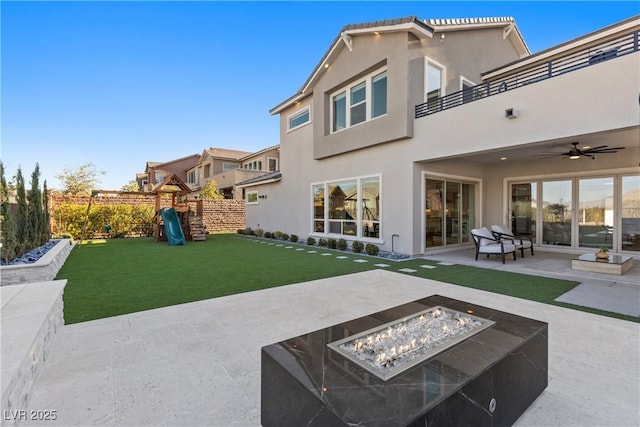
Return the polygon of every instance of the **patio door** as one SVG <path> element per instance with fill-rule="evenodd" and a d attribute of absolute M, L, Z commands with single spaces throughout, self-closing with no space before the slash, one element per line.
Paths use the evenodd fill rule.
<path fill-rule="evenodd" d="M 470 227 L 474 223 L 475 201 L 475 184 L 445 179 L 434 179 L 428 178 L 426 182 L 426 204 L 425 208 L 426 248 L 428 249 L 466 243 L 470 241 L 469 233 Z"/>
<path fill-rule="evenodd" d="M 530 240 L 535 243 L 536 235 L 537 211 L 538 187 L 536 182 L 528 182 L 526 183 L 517 183 L 511 185 L 511 205 L 510 209 L 511 215 L 511 222 L 510 226 L 512 231 L 519 236 L 525 236 Z"/>

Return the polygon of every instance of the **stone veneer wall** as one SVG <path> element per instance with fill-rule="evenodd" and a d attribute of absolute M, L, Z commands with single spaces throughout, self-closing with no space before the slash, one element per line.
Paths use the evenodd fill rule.
<path fill-rule="evenodd" d="M 233 232 L 245 228 L 246 214 L 245 203 L 243 200 L 222 199 L 218 200 L 203 200 L 203 222 L 208 232 Z"/>
<path fill-rule="evenodd" d="M 15 426 L 29 418 L 25 411 L 29 402 L 30 395 L 33 384 L 47 358 L 51 341 L 56 331 L 64 325 L 63 310 L 63 293 L 67 280 L 58 280 L 49 282 L 24 284 L 2 288 L 2 334 L 1 399 L 0 403 L 3 413 L 0 426 Z"/>
<path fill-rule="evenodd" d="M 246 220 L 246 212 L 244 200 L 221 199 L 217 200 L 203 200 L 203 222 L 208 232 L 234 232 L 239 229 L 244 229 Z M 123 196 L 107 197 L 101 196 L 93 198 L 92 205 L 106 205 L 110 204 L 121 205 L 149 205 L 155 207 L 155 198 L 150 196 Z M 50 212 L 58 205 L 64 203 L 68 203 L 84 205 L 88 205 L 89 201 L 89 196 L 66 196 L 54 195 L 51 199 Z M 51 215 L 51 228 L 54 233 L 58 232 L 54 215 Z M 171 199 L 161 199 L 161 207 L 171 207 Z M 188 203 L 194 212 L 196 208 L 196 202 L 192 201 Z"/>
<path fill-rule="evenodd" d="M 0 267 L 0 286 L 39 282 L 45 282 L 54 280 L 58 272 L 66 260 L 74 245 L 70 239 L 61 239 L 58 243 L 36 262 L 32 264 L 8 265 Z"/>

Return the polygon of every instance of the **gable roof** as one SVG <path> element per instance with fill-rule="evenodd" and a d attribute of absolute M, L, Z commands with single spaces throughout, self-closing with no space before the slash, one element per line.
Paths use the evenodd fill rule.
<path fill-rule="evenodd" d="M 421 20 L 414 16 L 409 17 L 347 25 L 339 33 L 303 85 L 296 94 L 272 108 L 268 113 L 275 115 L 312 94 L 311 86 L 322 73 L 339 51 L 342 42 L 351 50 L 351 39 L 352 35 L 375 34 L 406 31 L 419 38 L 432 38 L 436 32 L 456 31 L 465 30 L 502 27 L 505 40 L 508 36 L 521 56 L 529 55 L 529 51 L 512 17 L 473 18 Z"/>
<path fill-rule="evenodd" d="M 240 161 L 240 159 L 249 155 L 253 153 L 250 152 L 237 150 L 213 147 L 208 148 L 210 149 L 205 149 L 200 156 L 198 163 L 200 163 L 204 161 L 207 155 L 211 157 L 216 159 L 227 160 Z"/>
<path fill-rule="evenodd" d="M 509 38 L 521 58 L 531 55 L 531 53 L 522 36 L 517 26 L 513 17 L 480 17 L 478 18 L 463 18 L 441 19 L 430 19 L 424 21 L 429 25 L 434 28 L 435 32 L 445 33 L 445 32 L 487 28 L 503 28 L 503 39 Z"/>
<path fill-rule="evenodd" d="M 270 114 L 276 114 L 296 102 L 311 94 L 309 88 L 322 73 L 329 63 L 337 54 L 342 43 L 346 45 L 349 50 L 351 50 L 351 37 L 354 35 L 399 32 L 405 31 L 411 33 L 419 38 L 431 38 L 433 33 L 433 29 L 423 21 L 414 16 L 394 19 L 374 21 L 357 24 L 350 24 L 343 27 L 301 88 L 296 94 L 270 110 Z"/>

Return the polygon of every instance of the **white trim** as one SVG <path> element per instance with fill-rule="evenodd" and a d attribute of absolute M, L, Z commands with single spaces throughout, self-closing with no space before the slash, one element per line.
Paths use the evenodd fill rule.
<path fill-rule="evenodd" d="M 338 236 L 347 240 L 357 240 L 369 243 L 385 244 L 382 237 L 383 221 L 383 180 L 381 172 L 376 174 L 361 175 L 353 177 L 339 178 L 313 182 L 309 183 L 309 200 L 308 205 L 311 210 L 308 215 L 309 221 L 309 236 L 328 238 L 335 238 Z M 362 222 L 364 221 L 361 203 L 356 204 L 357 213 L 356 226 L 356 235 L 348 235 L 336 233 L 330 233 L 327 228 L 329 219 L 328 185 L 332 183 L 337 183 L 351 181 L 355 181 L 358 197 L 358 201 L 362 201 L 362 181 L 371 178 L 377 178 L 379 185 L 380 204 L 378 213 L 379 237 L 377 238 L 363 236 Z M 313 209 L 314 204 L 313 189 L 314 186 L 323 186 L 324 192 L 323 220 L 325 225 L 324 232 L 315 232 L 315 213 Z"/>
<path fill-rule="evenodd" d="M 267 170 L 270 172 L 275 172 L 279 170 L 279 159 L 276 157 L 269 157 L 268 155 L 267 160 Z M 276 166 L 275 170 L 271 171 L 269 168 L 269 164 L 270 160 L 275 160 Z"/>
<path fill-rule="evenodd" d="M 477 85 L 477 84 L 461 75 L 459 79 L 459 89 L 460 91 L 464 90 L 464 83 L 466 83 L 472 86 L 472 87 Z"/>
<path fill-rule="evenodd" d="M 301 108 L 293 113 L 287 116 L 287 129 L 286 133 L 296 130 L 309 124 L 312 122 L 311 105 L 307 105 Z M 305 112 L 308 112 L 308 120 L 296 126 L 291 127 L 291 119 L 296 118 L 305 114 Z"/>
<path fill-rule="evenodd" d="M 259 200 L 258 191 L 247 191 L 245 194 L 245 201 L 247 205 L 255 205 L 259 204 Z M 255 201 L 251 201 L 249 200 L 249 196 L 255 194 Z"/>
<path fill-rule="evenodd" d="M 428 67 L 430 63 L 436 68 L 441 69 L 441 90 L 440 99 L 446 95 L 446 84 L 447 80 L 446 71 L 446 67 L 440 63 L 427 56 L 424 56 L 424 85 L 423 98 L 424 102 L 427 102 L 428 86 Z"/>
<path fill-rule="evenodd" d="M 426 179 L 431 178 L 455 181 L 474 185 L 474 201 L 476 201 L 474 212 L 474 224 L 469 224 L 469 230 L 483 224 L 483 178 L 464 176 L 421 170 L 421 194 L 420 217 L 421 248 L 419 253 L 423 254 L 428 254 L 436 252 L 446 251 L 447 246 L 435 247 L 427 250 L 426 245 L 426 220 L 425 216 L 426 196 Z M 460 249 L 460 245 L 467 244 L 463 243 L 449 248 L 451 250 Z"/>
<path fill-rule="evenodd" d="M 386 113 L 372 118 L 372 106 L 373 98 L 372 94 L 373 82 L 373 78 L 387 72 L 385 77 L 387 80 L 387 112 L 388 110 L 388 77 L 388 71 L 387 66 L 383 66 L 345 85 L 330 93 L 328 97 L 329 103 L 329 133 L 334 134 L 345 130 L 371 121 L 387 115 Z M 345 128 L 334 130 L 334 98 L 343 93 L 345 94 Z M 351 125 L 351 107 L 366 103 L 365 112 L 365 120 L 355 124 Z M 357 104 L 351 105 L 351 89 L 363 83 L 365 84 L 365 99 Z"/>

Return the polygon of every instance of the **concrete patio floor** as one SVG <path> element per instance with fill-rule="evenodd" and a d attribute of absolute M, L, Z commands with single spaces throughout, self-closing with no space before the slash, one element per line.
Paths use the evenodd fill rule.
<path fill-rule="evenodd" d="M 549 386 L 517 422 L 521 426 L 638 426 L 640 422 L 640 341 L 638 324 L 382 270 L 373 271 L 297 284 L 65 326 L 54 336 L 47 361 L 32 390 L 29 410 L 56 410 L 57 420 L 48 422 L 30 421 L 19 425 L 196 426 L 260 426 L 260 348 L 265 345 L 377 311 L 435 294 L 443 295 L 549 322 Z"/>

